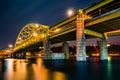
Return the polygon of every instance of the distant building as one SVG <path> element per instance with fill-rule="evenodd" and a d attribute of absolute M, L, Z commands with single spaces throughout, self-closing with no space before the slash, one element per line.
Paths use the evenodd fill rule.
<path fill-rule="evenodd" d="M 13 50 L 12 48 L 8 48 L 6 49 L 0 50 L 0 56 L 2 56 L 12 54 Z"/>

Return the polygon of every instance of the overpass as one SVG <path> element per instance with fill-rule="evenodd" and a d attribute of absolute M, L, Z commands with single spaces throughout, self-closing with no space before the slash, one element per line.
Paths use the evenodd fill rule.
<path fill-rule="evenodd" d="M 20 32 L 17 38 L 14 49 L 14 52 L 19 52 L 31 49 L 33 49 L 37 46 L 42 46 L 44 42 L 44 52 L 47 58 L 49 58 L 50 54 L 49 55 L 50 47 L 50 43 L 53 44 L 59 42 L 64 42 L 64 53 L 67 60 L 68 58 L 68 45 L 67 41 L 76 40 L 76 44 L 77 50 L 76 48 L 77 54 L 77 61 L 86 61 L 86 50 L 85 48 L 86 44 L 85 39 L 88 38 L 92 38 L 96 37 L 100 38 L 100 56 L 101 60 L 106 60 L 107 58 L 107 46 L 106 37 L 109 36 L 113 36 L 113 31 L 114 33 L 114 35 L 119 35 L 120 27 L 120 1 L 106 0 L 104 0 L 87 8 L 82 11 L 83 10 L 78 10 L 78 12 L 73 16 L 55 25 L 50 27 L 45 25 L 30 23 L 32 24 L 27 24 Z M 116 33 L 118 34 L 115 34 Z"/>

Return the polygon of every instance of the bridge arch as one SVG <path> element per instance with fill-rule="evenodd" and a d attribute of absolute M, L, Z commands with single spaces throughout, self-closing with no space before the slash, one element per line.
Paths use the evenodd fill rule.
<path fill-rule="evenodd" d="M 45 25 L 33 23 L 28 23 L 30 24 L 25 25 L 20 31 L 17 37 L 14 47 L 14 51 L 15 51 L 21 48 L 25 45 L 24 43 L 26 43 L 26 46 L 29 45 L 30 45 L 34 42 L 36 42 L 36 40 L 40 40 L 41 38 L 45 38 L 44 37 L 49 35 L 49 27 Z M 35 40 L 36 35 L 37 37 Z"/>

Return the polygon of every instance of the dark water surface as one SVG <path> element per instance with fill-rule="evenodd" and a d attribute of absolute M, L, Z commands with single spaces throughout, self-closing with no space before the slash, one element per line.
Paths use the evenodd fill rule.
<path fill-rule="evenodd" d="M 36 59 L 1 59 L 0 62 L 0 80 L 120 80 L 120 58 L 115 58 L 114 60 L 106 62 L 100 62 L 98 59 L 96 62 L 96 59 L 91 59 L 90 61 L 84 62 L 77 62 L 73 60 L 61 60 L 43 61 L 42 58 L 38 58 Z"/>

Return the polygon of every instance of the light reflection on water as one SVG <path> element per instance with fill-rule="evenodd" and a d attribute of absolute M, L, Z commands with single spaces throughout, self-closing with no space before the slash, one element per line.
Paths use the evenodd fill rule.
<path fill-rule="evenodd" d="M 89 62 L 78 62 L 71 60 L 68 61 L 64 60 L 57 60 L 47 61 L 43 61 L 42 58 L 39 58 L 35 59 L 1 59 L 0 62 L 0 80 L 117 80 L 119 78 L 120 68 L 120 61 L 112 62 L 113 61 L 103 62 L 97 62 L 99 61 L 94 62 L 93 60 Z"/>
<path fill-rule="evenodd" d="M 108 80 L 112 80 L 112 71 L 111 68 L 112 70 L 112 66 L 111 62 L 108 62 L 107 67 L 107 76 Z"/>
<path fill-rule="evenodd" d="M 6 67 L 4 76 L 1 76 L 4 77 L 5 80 L 66 80 L 65 75 L 64 73 L 58 71 L 50 72 L 50 70 L 46 68 L 43 64 L 43 60 L 40 58 L 36 59 L 35 61 L 34 58 L 32 63 L 31 61 L 33 60 L 22 59 L 5 59 L 4 65 L 6 65 L 2 68 Z"/>
<path fill-rule="evenodd" d="M 6 62 L 6 68 L 5 77 L 6 75 L 5 80 L 26 80 L 27 78 L 27 63 L 25 63 L 25 60 L 11 59 L 7 59 L 5 60 Z"/>
<path fill-rule="evenodd" d="M 48 78 L 49 70 L 45 68 L 46 67 L 42 64 L 43 62 L 41 58 L 40 58 L 36 60 L 37 64 L 32 64 L 33 72 L 34 76 L 34 80 L 48 80 Z"/>

